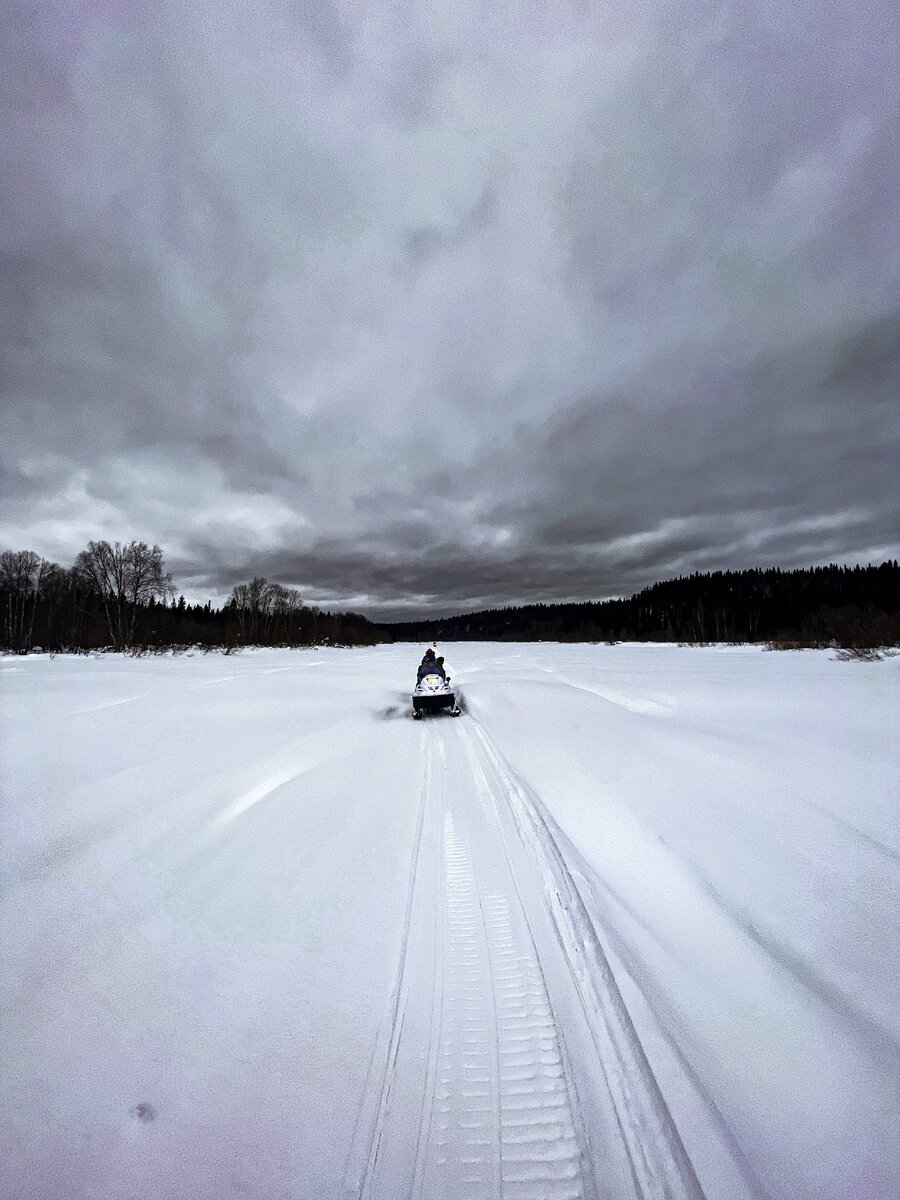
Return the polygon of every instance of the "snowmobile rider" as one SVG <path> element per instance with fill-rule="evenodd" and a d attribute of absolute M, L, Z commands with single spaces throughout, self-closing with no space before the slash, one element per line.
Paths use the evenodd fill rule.
<path fill-rule="evenodd" d="M 434 650 L 428 647 L 418 669 L 417 676 L 417 683 L 425 676 L 429 674 L 438 674 L 446 679 L 446 673 L 443 666 L 443 658 L 436 658 Z"/>

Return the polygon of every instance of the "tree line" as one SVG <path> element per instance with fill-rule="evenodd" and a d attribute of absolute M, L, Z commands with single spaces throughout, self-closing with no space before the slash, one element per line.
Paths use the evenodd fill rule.
<path fill-rule="evenodd" d="M 441 619 L 387 624 L 383 628 L 394 640 L 641 641 L 689 643 L 734 642 L 764 643 L 774 647 L 825 646 L 871 648 L 900 645 L 900 565 L 894 560 L 877 565 L 847 567 L 834 565 L 799 570 L 761 569 L 692 574 L 652 585 L 627 598 L 597 602 L 529 605 L 488 610 Z"/>
<path fill-rule="evenodd" d="M 120 542 L 91 541 L 67 569 L 28 550 L 0 553 L 0 649 L 22 653 L 38 648 L 53 651 L 84 651 L 107 648 L 141 653 L 191 645 L 228 651 L 251 645 L 370 645 L 389 640 L 652 641 L 696 643 L 748 641 L 778 646 L 882 647 L 900 645 L 900 565 L 894 560 L 864 567 L 827 566 L 789 572 L 778 569 L 699 573 L 654 584 L 627 599 L 565 604 L 537 604 L 488 610 L 439 619 L 375 625 L 360 614 L 323 611 L 304 604 L 298 591 L 258 576 L 235 587 L 223 607 L 190 604 L 178 597 L 160 547 L 142 541 Z"/>
<path fill-rule="evenodd" d="M 107 648 L 137 653 L 167 650 L 190 645 L 229 651 L 252 645 L 306 646 L 315 644 L 370 645 L 385 640 L 385 635 L 360 614 L 323 611 L 303 604 L 299 592 L 260 577 L 234 587 L 228 602 L 221 607 L 188 604 L 183 595 L 178 597 L 160 546 L 134 540 L 128 543 L 91 541 L 70 567 L 63 567 L 28 550 L 0 552 L 0 648 L 22 654 L 37 648 L 50 651 L 86 651 Z"/>

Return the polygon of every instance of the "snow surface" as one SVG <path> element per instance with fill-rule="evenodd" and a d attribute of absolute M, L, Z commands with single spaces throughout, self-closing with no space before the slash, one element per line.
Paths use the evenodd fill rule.
<path fill-rule="evenodd" d="M 2 707 L 0 1193 L 4 1200 L 257 1197 L 592 1198 L 677 1197 L 870 1200 L 900 1196 L 900 1102 L 898 734 L 898 660 L 838 663 L 829 652 L 769 653 L 750 648 L 461 644 L 445 648 L 466 712 L 410 721 L 408 700 L 421 647 L 247 652 L 238 656 L 5 658 L 0 661 Z"/>

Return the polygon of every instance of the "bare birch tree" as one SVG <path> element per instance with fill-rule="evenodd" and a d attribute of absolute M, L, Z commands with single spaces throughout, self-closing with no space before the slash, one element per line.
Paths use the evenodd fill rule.
<path fill-rule="evenodd" d="M 280 625 L 283 640 L 292 641 L 292 621 L 302 609 L 302 602 L 299 592 L 277 583 L 267 581 L 264 577 L 255 577 L 248 583 L 235 586 L 232 591 L 231 604 L 237 614 L 242 639 L 246 645 L 268 641 L 274 625 L 276 631 Z"/>
<path fill-rule="evenodd" d="M 133 643 L 135 626 L 139 608 L 151 599 L 166 599 L 173 591 L 171 576 L 165 572 L 162 549 L 157 545 L 150 548 L 146 542 L 132 541 L 126 545 L 118 542 L 92 541 L 76 558 L 75 571 L 102 599 L 112 642 L 119 649 Z"/>

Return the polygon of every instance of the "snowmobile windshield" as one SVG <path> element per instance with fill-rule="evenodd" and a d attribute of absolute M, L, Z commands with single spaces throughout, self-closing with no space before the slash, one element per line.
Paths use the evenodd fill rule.
<path fill-rule="evenodd" d="M 437 674 L 444 678 L 447 676 L 443 666 L 437 663 L 433 658 L 419 665 L 417 676 L 417 680 L 421 680 L 424 676 L 431 674 Z"/>

